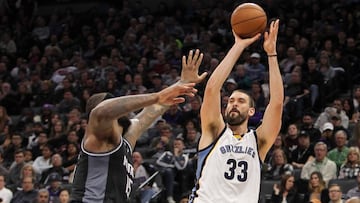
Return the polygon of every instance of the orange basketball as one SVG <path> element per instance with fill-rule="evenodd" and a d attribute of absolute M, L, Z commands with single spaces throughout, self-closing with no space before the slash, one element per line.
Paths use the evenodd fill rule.
<path fill-rule="evenodd" d="M 258 33 L 262 33 L 265 31 L 267 24 L 267 18 L 266 14 L 262 8 L 258 5 L 253 3 L 243 3 L 236 7 L 231 16 L 231 26 L 235 33 L 242 38 L 249 38 L 254 36 Z"/>

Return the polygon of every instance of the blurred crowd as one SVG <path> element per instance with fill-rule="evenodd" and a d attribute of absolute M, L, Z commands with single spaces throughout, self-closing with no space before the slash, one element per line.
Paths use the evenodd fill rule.
<path fill-rule="evenodd" d="M 85 106 L 87 99 L 94 93 L 107 91 L 117 96 L 156 92 L 180 79 L 181 57 L 193 49 L 199 49 L 205 55 L 199 72 L 213 72 L 233 42 L 230 21 L 231 10 L 244 1 L 231 1 L 199 0 L 178 2 L 170 5 L 164 0 L 153 10 L 141 1 L 119 1 L 117 5 L 104 4 L 81 13 L 69 7 L 44 14 L 37 13 L 41 5 L 35 0 L 0 0 L 0 198 L 4 202 L 52 202 L 67 202 L 73 173 L 87 121 Z M 328 202 L 332 198 L 329 181 L 333 179 L 358 179 L 359 187 L 354 193 L 343 191 L 342 199 L 360 195 L 360 124 L 359 119 L 360 99 L 360 4 L 358 0 L 265 0 L 256 2 L 267 12 L 268 20 L 280 18 L 280 25 L 277 53 L 285 89 L 285 95 L 282 130 L 263 164 L 263 180 L 281 180 L 281 184 L 274 186 L 273 203 L 280 202 L 278 196 L 288 189 L 281 185 L 289 179 L 302 182 L 303 187 L 298 189 L 308 200 L 317 199 Z M 172 106 L 138 141 L 133 157 L 135 171 L 134 202 L 185 202 L 194 184 L 197 141 L 201 135 L 199 115 L 205 81 L 198 85 L 198 95 L 182 104 Z M 244 51 L 222 89 L 222 107 L 226 105 L 228 97 L 234 89 L 240 88 L 248 91 L 255 101 L 257 112 L 251 119 L 249 128 L 254 128 L 260 123 L 270 95 L 266 54 L 261 50 L 261 40 Z M 313 178 L 324 182 L 324 186 L 314 183 Z M 58 1 L 53 3 L 54 8 L 62 3 Z"/>

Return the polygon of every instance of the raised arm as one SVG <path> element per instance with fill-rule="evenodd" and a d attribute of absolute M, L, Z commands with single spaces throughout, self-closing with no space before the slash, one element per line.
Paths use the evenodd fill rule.
<path fill-rule="evenodd" d="M 264 48 L 268 56 L 269 70 L 269 77 L 270 99 L 269 103 L 265 111 L 262 123 L 256 130 L 258 136 L 259 150 L 259 155 L 262 160 L 266 159 L 265 158 L 266 154 L 274 142 L 280 130 L 282 122 L 281 123 L 283 109 L 284 91 L 283 83 L 279 68 L 277 57 L 276 46 L 277 37 L 279 24 L 279 20 L 271 22 L 269 32 L 265 32 L 264 39 Z"/>
<path fill-rule="evenodd" d="M 144 108 L 135 118 L 132 122 L 132 124 L 129 129 L 125 137 L 134 148 L 136 141 L 153 122 L 157 118 L 167 111 L 171 103 L 164 104 L 164 103 L 159 102 Z M 205 72 L 198 76 L 198 71 L 203 58 L 203 54 L 198 50 L 195 51 L 191 50 L 187 58 L 183 55 L 182 61 L 182 65 L 181 80 L 172 86 L 177 86 L 182 84 L 191 83 L 198 83 L 202 81 L 206 77 L 207 73 Z"/>
<path fill-rule="evenodd" d="M 260 33 L 252 38 L 242 39 L 233 32 L 235 42 L 224 58 L 221 62 L 216 68 L 210 77 L 208 81 L 205 89 L 203 101 L 200 114 L 201 114 L 201 120 L 202 136 L 199 143 L 199 149 L 205 148 L 214 141 L 219 134 L 222 129 L 223 129 L 225 124 L 222 117 L 221 112 L 220 99 L 220 91 L 225 81 L 229 75 L 236 62 L 243 51 L 247 47 L 254 42 L 260 37 Z"/>

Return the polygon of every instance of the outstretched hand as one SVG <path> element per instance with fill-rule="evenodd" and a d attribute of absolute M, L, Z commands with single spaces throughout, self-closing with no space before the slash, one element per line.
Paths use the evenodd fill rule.
<path fill-rule="evenodd" d="M 181 80 L 182 82 L 186 82 L 199 83 L 200 82 L 206 77 L 207 73 L 207 72 L 202 73 L 200 76 L 198 74 L 199 68 L 201 64 L 203 58 L 203 54 L 197 49 L 196 48 L 195 55 L 193 50 L 190 50 L 189 53 L 188 57 L 184 56 L 182 58 L 182 63 Z"/>
<path fill-rule="evenodd" d="M 182 96 L 187 96 L 194 97 L 197 92 L 197 89 L 194 88 L 195 84 L 196 83 L 191 83 L 181 84 L 177 83 L 173 85 L 164 89 L 158 93 L 159 95 L 159 99 L 158 103 L 162 105 L 168 106 L 172 106 L 170 105 L 181 103 L 185 101 L 185 98 L 181 97 Z"/>
<path fill-rule="evenodd" d="M 235 41 L 235 45 L 236 44 L 242 43 L 244 47 L 245 48 L 249 46 L 260 38 L 261 34 L 259 33 L 254 36 L 250 38 L 244 38 L 244 39 L 237 35 L 234 30 L 232 30 Z"/>
<path fill-rule="evenodd" d="M 275 20 L 270 23 L 269 32 L 265 32 L 264 37 L 264 42 L 263 46 L 265 51 L 266 51 L 268 55 L 276 55 L 276 44 L 278 32 L 279 24 L 279 19 Z"/>

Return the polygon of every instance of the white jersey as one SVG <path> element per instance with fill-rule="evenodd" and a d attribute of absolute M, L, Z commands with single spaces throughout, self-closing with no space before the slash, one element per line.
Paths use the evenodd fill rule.
<path fill-rule="evenodd" d="M 254 130 L 250 130 L 240 139 L 235 138 L 230 128 L 226 127 L 220 135 L 218 139 L 214 141 L 211 145 L 198 152 L 198 164 L 196 173 L 197 181 L 195 188 L 194 188 L 190 197 L 190 203 L 237 203 L 241 202 L 250 203 L 257 203 L 259 199 L 260 185 L 261 162 L 259 158 L 258 152 L 256 132 Z"/>

